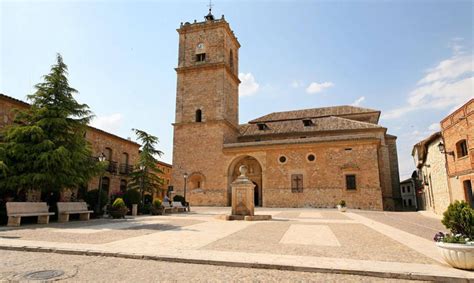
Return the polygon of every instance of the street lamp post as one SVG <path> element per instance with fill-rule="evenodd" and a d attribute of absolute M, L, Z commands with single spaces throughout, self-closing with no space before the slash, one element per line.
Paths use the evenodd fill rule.
<path fill-rule="evenodd" d="M 185 172 L 183 176 L 184 178 L 184 199 L 186 203 L 186 188 L 187 184 L 188 174 Z"/>
<path fill-rule="evenodd" d="M 140 167 L 139 167 L 142 172 L 142 176 L 140 186 L 141 198 L 141 202 L 143 208 L 144 202 L 144 187 L 143 189 L 144 183 L 144 177 L 145 165 L 141 164 Z"/>
<path fill-rule="evenodd" d="M 99 182 L 98 195 L 98 199 L 96 209 L 97 216 L 100 217 L 101 200 L 102 184 L 103 175 L 104 175 L 103 171 L 101 171 Z M 99 162 L 101 163 L 105 161 L 106 157 L 102 152 L 98 157 Z"/>

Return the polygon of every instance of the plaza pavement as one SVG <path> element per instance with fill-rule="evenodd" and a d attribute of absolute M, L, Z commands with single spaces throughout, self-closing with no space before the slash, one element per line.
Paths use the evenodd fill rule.
<path fill-rule="evenodd" d="M 343 213 L 333 209 L 300 209 L 263 208 L 257 209 L 256 214 L 271 214 L 274 220 L 255 222 L 217 220 L 215 216 L 231 212 L 230 208 L 196 207 L 192 212 L 160 216 L 143 216 L 121 220 L 93 220 L 85 222 L 75 221 L 63 224 L 53 223 L 46 225 L 25 225 L 19 228 L 0 227 L 0 249 L 49 252 L 142 259 L 239 267 L 247 267 L 296 271 L 337 273 L 392 278 L 445 281 L 474 282 L 474 273 L 452 268 L 445 264 L 434 243 L 428 236 L 431 232 L 442 228 L 438 220 L 414 213 L 416 217 L 406 218 L 411 214 L 360 211 L 356 210 Z"/>

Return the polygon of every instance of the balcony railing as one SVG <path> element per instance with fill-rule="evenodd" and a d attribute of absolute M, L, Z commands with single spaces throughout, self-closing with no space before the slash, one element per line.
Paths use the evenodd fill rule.
<path fill-rule="evenodd" d="M 133 166 L 131 165 L 122 163 L 121 165 L 120 163 L 119 169 L 119 173 L 123 175 L 127 175 L 133 172 Z"/>
<path fill-rule="evenodd" d="M 108 161 L 108 165 L 106 169 L 106 171 L 112 173 L 112 174 L 116 174 L 117 172 L 118 167 L 118 163 L 115 161 Z"/>

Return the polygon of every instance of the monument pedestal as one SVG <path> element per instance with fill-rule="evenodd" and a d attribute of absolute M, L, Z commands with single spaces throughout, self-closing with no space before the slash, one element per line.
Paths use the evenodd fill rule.
<path fill-rule="evenodd" d="M 247 167 L 243 165 L 239 168 L 241 175 L 231 184 L 232 192 L 232 210 L 231 215 L 220 215 L 216 218 L 224 220 L 243 220 L 250 221 L 265 220 L 269 220 L 272 218 L 271 215 L 255 215 L 254 212 L 255 208 L 254 199 L 254 192 L 255 186 L 251 180 L 246 176 L 247 171 Z"/>

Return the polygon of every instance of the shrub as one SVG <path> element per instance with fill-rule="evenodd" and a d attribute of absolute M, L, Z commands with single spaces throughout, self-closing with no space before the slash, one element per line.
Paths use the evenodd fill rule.
<path fill-rule="evenodd" d="M 139 204 L 140 202 L 141 196 L 139 191 L 132 189 L 126 191 L 123 196 L 123 199 L 126 205 L 130 207 L 134 204 Z"/>
<path fill-rule="evenodd" d="M 339 204 L 341 207 L 345 207 L 346 206 L 346 202 L 343 200 L 342 199 L 339 203 Z"/>
<path fill-rule="evenodd" d="M 187 205 L 185 203 L 185 198 L 183 196 L 179 195 L 175 195 L 173 198 L 173 201 L 177 201 L 181 202 L 183 206 Z"/>
<path fill-rule="evenodd" d="M 123 199 L 124 192 L 120 191 L 117 192 L 111 195 L 110 200 L 113 203 L 117 198 L 121 198 Z"/>
<path fill-rule="evenodd" d="M 138 210 L 139 214 L 150 214 L 151 212 L 152 204 L 150 203 L 147 204 L 139 205 Z"/>
<path fill-rule="evenodd" d="M 95 211 L 98 200 L 98 190 L 96 189 L 94 190 L 88 191 L 85 195 L 84 199 L 85 201 L 89 206 L 89 208 Z M 108 197 L 107 192 L 103 191 L 101 191 L 101 205 L 100 209 L 99 214 L 102 214 L 103 212 L 103 207 L 107 204 L 109 200 Z"/>
<path fill-rule="evenodd" d="M 151 214 L 154 215 L 161 215 L 163 213 L 162 202 L 160 199 L 154 199 L 152 205 L 151 210 Z"/>
<path fill-rule="evenodd" d="M 154 199 L 153 202 L 153 207 L 156 208 L 160 208 L 162 204 L 162 201 L 159 199 Z"/>
<path fill-rule="evenodd" d="M 122 198 L 116 198 L 112 205 L 113 208 L 119 208 L 126 207 L 125 203 Z"/>
<path fill-rule="evenodd" d="M 442 222 L 446 228 L 450 230 L 453 235 L 458 235 L 464 238 L 468 238 L 472 240 L 474 237 L 474 210 L 464 201 L 456 201 L 449 205 L 447 210 L 443 213 L 443 217 Z"/>

